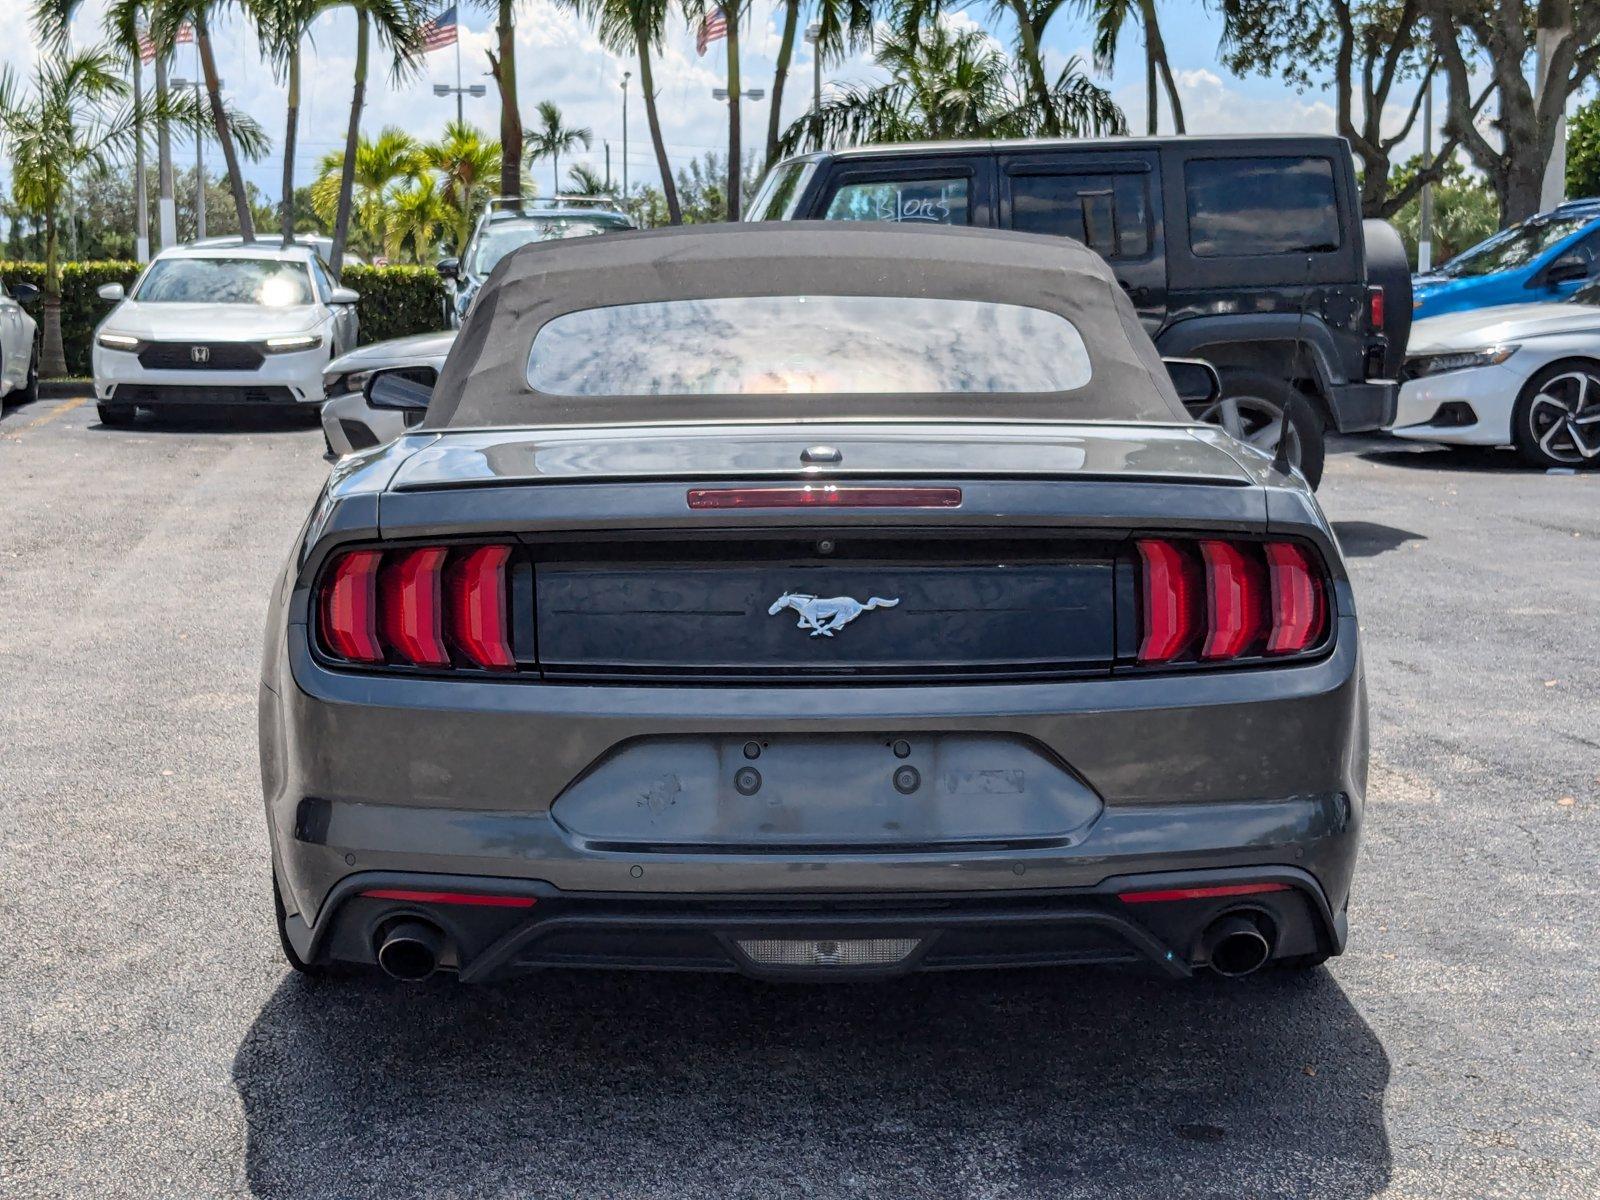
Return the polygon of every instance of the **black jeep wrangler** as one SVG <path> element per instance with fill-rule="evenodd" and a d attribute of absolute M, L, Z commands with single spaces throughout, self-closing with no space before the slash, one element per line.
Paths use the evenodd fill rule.
<path fill-rule="evenodd" d="M 1205 358 L 1219 369 L 1224 394 L 1196 413 L 1269 450 L 1276 446 L 1283 410 L 1292 396 L 1290 452 L 1314 486 L 1322 474 L 1324 430 L 1376 430 L 1392 418 L 1411 315 L 1410 276 L 1400 239 L 1384 221 L 1362 221 L 1351 154 L 1343 138 L 1297 135 L 930 143 L 817 152 L 785 160 L 771 168 L 749 208 L 749 220 L 822 219 L 966 224 L 1074 237 L 1106 257 L 1164 356 Z"/>

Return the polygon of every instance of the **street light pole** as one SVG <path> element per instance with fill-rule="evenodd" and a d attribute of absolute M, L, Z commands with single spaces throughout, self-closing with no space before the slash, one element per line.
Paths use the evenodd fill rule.
<path fill-rule="evenodd" d="M 195 203 L 196 223 L 196 241 L 207 237 L 207 211 L 202 132 L 197 124 L 195 132 L 196 172 L 196 199 Z M 174 89 L 194 89 L 197 106 L 203 105 L 204 82 L 200 79 L 192 80 L 173 78 L 168 82 Z M 224 82 L 218 78 L 217 85 L 220 92 Z"/>
<path fill-rule="evenodd" d="M 459 82 L 459 63 L 458 65 L 458 83 L 455 87 L 442 83 L 433 83 L 432 90 L 434 95 L 440 97 L 455 95 L 457 108 L 457 125 L 464 124 L 463 107 L 463 95 L 469 95 L 480 98 L 486 94 L 486 85 L 476 84 L 463 87 Z"/>
<path fill-rule="evenodd" d="M 628 135 L 628 85 L 631 78 L 631 71 L 625 71 L 621 81 L 621 87 L 623 100 L 622 109 L 622 186 L 623 196 L 625 201 L 629 194 Z"/>
<path fill-rule="evenodd" d="M 821 49 L 820 45 L 821 27 L 820 23 L 810 23 L 804 32 L 804 39 L 812 49 L 813 60 L 814 90 L 811 113 L 812 117 L 813 135 L 816 141 L 815 149 L 820 149 L 820 130 L 819 126 L 821 87 Z"/>

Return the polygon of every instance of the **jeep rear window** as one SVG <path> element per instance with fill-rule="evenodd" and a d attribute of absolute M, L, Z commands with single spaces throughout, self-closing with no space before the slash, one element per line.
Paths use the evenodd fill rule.
<path fill-rule="evenodd" d="M 954 225 L 968 225 L 968 179 L 963 177 L 933 179 L 879 180 L 845 183 L 835 191 L 824 214 L 825 220 L 870 221 Z"/>
<path fill-rule="evenodd" d="M 958 299 L 874 296 L 784 295 L 661 301 L 578 310 L 554 318 L 539 329 L 530 351 L 527 380 L 537 392 L 563 396 L 652 396 L 834 394 L 1054 393 L 1080 389 L 1092 378 L 1089 354 L 1077 327 L 1061 315 L 1022 305 Z"/>
<path fill-rule="evenodd" d="M 1191 160 L 1184 164 L 1191 252 L 1200 257 L 1242 257 L 1337 250 L 1342 242 L 1332 160 L 1320 157 L 1262 156 L 1243 158 Z"/>

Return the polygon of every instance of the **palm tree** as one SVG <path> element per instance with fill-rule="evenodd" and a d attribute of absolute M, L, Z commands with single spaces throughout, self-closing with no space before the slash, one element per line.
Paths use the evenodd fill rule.
<path fill-rule="evenodd" d="M 1131 21 L 1143 28 L 1145 48 L 1147 133 L 1156 135 L 1158 122 L 1157 83 L 1158 74 L 1167 96 L 1176 134 L 1185 133 L 1185 123 L 1180 99 L 1168 59 L 1158 20 L 1155 0 L 1074 0 L 1080 10 L 1093 19 L 1095 27 L 1093 57 L 1096 68 L 1108 72 L 1113 68 L 1120 32 Z M 1057 0 L 1051 4 L 1051 12 L 1060 4 Z"/>
<path fill-rule="evenodd" d="M 559 158 L 561 153 L 571 151 L 580 145 L 586 149 L 592 145 L 593 131 L 586 127 L 566 127 L 562 115 L 554 101 L 540 101 L 537 108 L 539 125 L 533 136 L 534 159 L 550 156 L 553 162 L 552 179 L 552 196 L 559 191 Z"/>
<path fill-rule="evenodd" d="M 363 246 L 369 253 L 383 253 L 391 202 L 398 185 L 422 178 L 429 169 L 421 147 L 412 136 L 395 127 L 385 127 L 374 139 L 360 138 L 354 155 L 336 151 L 323 156 L 320 174 L 311 186 L 312 207 L 324 221 L 337 217 L 342 203 L 350 203 Z M 348 177 L 350 192 L 343 190 Z"/>
<path fill-rule="evenodd" d="M 1043 133 L 1081 135 L 1125 132 L 1124 117 L 1109 95 L 1082 74 L 1078 60 L 1070 59 L 1053 84 L 1047 80 L 1044 104 L 1036 102 L 1031 69 L 1009 56 L 981 29 L 958 30 L 940 21 L 918 28 L 885 32 L 874 45 L 875 64 L 889 72 L 889 81 L 875 86 L 847 85 L 823 105 L 815 123 L 809 115 L 794 122 L 780 140 L 780 152 L 791 153 L 812 136 L 822 136 L 831 144 L 862 144 L 878 142 L 1037 136 Z"/>
<path fill-rule="evenodd" d="M 684 0 L 685 12 L 692 22 L 703 21 L 710 10 L 720 9 L 726 22 L 726 36 L 728 111 L 728 176 L 727 189 L 728 221 L 740 220 L 741 197 L 740 193 L 741 135 L 741 114 L 740 27 L 741 11 L 745 0 L 706 0 Z"/>
<path fill-rule="evenodd" d="M 242 0 L 256 22 L 262 48 L 286 85 L 286 116 L 281 195 L 279 214 L 282 245 L 293 245 L 295 229 L 294 192 L 294 162 L 298 131 L 298 119 L 301 100 L 302 44 L 311 23 L 320 13 L 335 6 L 335 0 Z"/>
<path fill-rule="evenodd" d="M 472 0 L 476 5 L 496 15 L 497 50 L 488 52 L 490 72 L 496 83 L 501 102 L 500 139 L 502 158 L 500 177 L 500 196 L 519 199 L 522 195 L 522 179 L 524 132 L 517 97 L 515 49 L 515 14 L 516 0 Z"/>
<path fill-rule="evenodd" d="M 602 44 L 616 54 L 633 54 L 637 56 L 648 124 L 670 222 L 675 225 L 683 223 L 678 194 L 666 151 L 657 107 L 651 51 L 659 51 L 667 16 L 672 6 L 672 0 L 569 0 L 579 11 L 594 22 Z"/>
<path fill-rule="evenodd" d="M 232 0 L 150 0 L 150 34 L 162 53 L 169 51 L 181 27 L 187 24 L 193 29 L 215 135 L 222 151 L 241 235 L 247 243 L 255 237 L 250 196 L 239 162 L 239 151 L 248 147 L 237 143 L 237 117 L 232 117 L 222 98 L 209 27 L 210 16 L 231 7 Z"/>
<path fill-rule="evenodd" d="M 435 256 L 445 226 L 453 222 L 453 210 L 444 200 L 433 177 L 425 174 L 406 188 L 394 193 L 389 202 L 389 212 L 386 224 L 385 253 L 392 261 L 405 257 L 408 247 L 412 262 L 431 261 Z"/>
<path fill-rule="evenodd" d="M 482 132 L 469 124 L 450 122 L 440 141 L 420 146 L 419 157 L 428 168 L 439 175 L 441 199 L 458 215 L 454 225 L 454 247 L 457 253 L 463 250 L 471 229 L 471 214 L 476 204 L 492 195 L 491 182 L 499 177 L 502 165 L 501 145 L 497 142 L 485 140 Z"/>
<path fill-rule="evenodd" d="M 819 27 L 819 41 L 813 51 L 824 59 L 841 57 L 850 50 L 862 47 L 871 41 L 875 13 L 872 0 L 817 0 L 814 16 Z M 784 19 L 769 108 L 765 158 L 765 165 L 769 167 L 776 158 L 780 140 L 782 99 L 802 10 L 802 0 L 784 0 Z"/>
<path fill-rule="evenodd" d="M 132 154 L 142 120 L 150 114 L 128 103 L 129 87 L 121 78 L 117 54 L 105 48 L 77 51 L 57 48 L 36 64 L 29 89 L 9 67 L 0 69 L 0 145 L 11 159 L 12 196 L 20 210 L 43 221 L 45 246 L 44 315 L 40 372 L 48 378 L 67 374 L 61 331 L 61 278 L 59 258 L 59 219 L 74 175 L 83 170 L 107 170 Z M 192 98 L 187 116 L 193 124 L 198 117 Z"/>
<path fill-rule="evenodd" d="M 572 194 L 580 196 L 604 196 L 613 194 L 615 189 L 591 168 L 583 164 L 577 164 L 569 167 L 568 174 L 569 183 Z"/>
<path fill-rule="evenodd" d="M 390 50 L 393 77 L 399 80 L 422 55 L 421 25 L 425 19 L 416 0 L 349 0 L 357 16 L 357 43 L 353 90 L 334 222 L 329 266 L 335 277 L 339 276 L 349 227 L 360 126 L 368 71 L 369 42 L 372 29 Z"/>

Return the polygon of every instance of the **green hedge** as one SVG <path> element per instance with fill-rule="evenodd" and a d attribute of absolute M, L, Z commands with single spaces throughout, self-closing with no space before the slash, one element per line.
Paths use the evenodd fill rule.
<path fill-rule="evenodd" d="M 362 295 L 358 308 L 361 343 L 368 343 L 446 328 L 449 294 L 444 281 L 432 267 L 394 265 L 383 267 L 347 265 L 341 273 L 340 283 Z"/>
<path fill-rule="evenodd" d="M 344 269 L 342 282 L 362 294 L 359 311 L 361 339 L 364 343 L 446 328 L 448 289 L 433 268 L 402 266 L 376 267 L 351 265 Z M 97 296 L 97 289 L 105 283 L 120 283 L 129 288 L 140 273 L 138 264 L 124 261 L 68 262 L 62 265 L 62 333 L 69 373 L 76 377 L 89 375 L 92 330 L 111 308 Z M 0 278 L 9 286 L 28 282 L 43 289 L 44 263 L 25 261 L 0 261 Z M 35 319 L 42 319 L 39 302 L 28 307 Z"/>
<path fill-rule="evenodd" d="M 94 328 L 112 306 L 98 298 L 97 290 L 102 284 L 119 283 L 130 286 L 139 273 L 137 263 L 116 261 L 70 262 L 62 264 L 62 333 L 69 374 L 86 377 L 90 372 L 90 342 Z M 43 289 L 46 268 L 42 262 L 4 261 L 0 263 L 0 277 L 8 287 L 20 283 L 29 283 Z M 35 320 L 42 320 L 41 302 L 36 302 L 27 308 Z"/>

